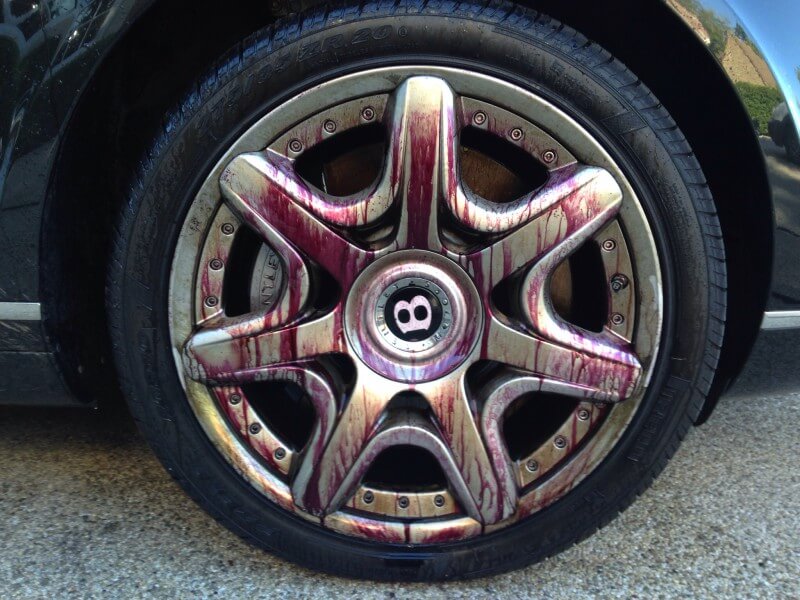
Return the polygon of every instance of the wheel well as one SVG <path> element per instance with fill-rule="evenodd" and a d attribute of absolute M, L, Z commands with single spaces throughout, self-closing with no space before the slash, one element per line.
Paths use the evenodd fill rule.
<path fill-rule="evenodd" d="M 209 3 L 162 0 L 140 18 L 102 61 L 73 114 L 61 148 L 45 212 L 43 236 L 42 294 L 48 331 L 56 343 L 57 356 L 73 389 L 85 400 L 106 396 L 115 387 L 113 372 L 105 363 L 110 355 L 104 308 L 104 280 L 112 228 L 138 161 L 163 122 L 163 118 L 203 69 L 237 40 L 274 20 L 279 5 L 232 0 L 226 11 L 214 10 Z M 664 2 L 633 0 L 537 0 L 521 2 L 561 20 L 603 45 L 624 62 L 653 90 L 681 127 L 702 164 L 719 210 L 728 256 L 729 307 L 728 322 L 720 365 L 709 402 L 698 420 L 702 420 L 744 364 L 758 332 L 770 284 L 772 257 L 772 209 L 765 165 L 751 122 L 726 76 L 703 45 Z M 186 14 L 192 14 L 191 28 L 186 26 Z M 734 147 L 737 152 L 719 152 Z"/>
<path fill-rule="evenodd" d="M 139 160 L 164 123 L 165 116 L 204 70 L 237 41 L 274 19 L 270 3 L 241 3 L 241 10 L 220 10 L 209 0 L 162 0 L 154 3 L 117 42 L 94 72 L 68 124 L 57 159 L 44 212 L 42 243 L 41 293 L 46 331 L 54 346 L 58 363 L 70 388 L 81 401 L 88 403 L 120 396 L 114 368 L 110 365 L 111 350 L 105 311 L 105 283 L 113 231 Z"/>

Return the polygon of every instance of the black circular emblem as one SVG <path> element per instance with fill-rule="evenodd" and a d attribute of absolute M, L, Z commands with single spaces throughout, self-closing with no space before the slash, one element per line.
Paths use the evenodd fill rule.
<path fill-rule="evenodd" d="M 398 338 L 406 342 L 416 342 L 425 340 L 439 330 L 442 324 L 443 316 L 443 309 L 442 302 L 436 294 L 422 286 L 412 284 L 400 288 L 391 294 L 385 305 L 384 312 L 385 322 L 391 332 Z"/>

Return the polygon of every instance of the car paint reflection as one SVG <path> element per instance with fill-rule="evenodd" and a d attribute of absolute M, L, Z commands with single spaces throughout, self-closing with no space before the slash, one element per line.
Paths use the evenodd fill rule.
<path fill-rule="evenodd" d="M 800 307 L 800 219 L 800 166 L 790 161 L 784 149 L 779 147 L 769 136 L 769 122 L 782 103 L 786 106 L 788 115 L 782 134 L 791 127 L 798 136 L 800 117 L 800 41 L 796 34 L 798 7 L 796 0 L 776 0 L 766 3 L 749 0 L 665 0 L 705 44 L 732 82 L 754 125 L 755 132 L 759 139 L 770 183 L 776 228 L 774 242 L 773 282 L 768 310 L 791 310 Z"/>

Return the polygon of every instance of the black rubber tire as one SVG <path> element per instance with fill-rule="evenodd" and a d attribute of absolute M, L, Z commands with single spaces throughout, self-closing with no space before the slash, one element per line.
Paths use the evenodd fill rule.
<path fill-rule="evenodd" d="M 507 3 L 396 1 L 325 7 L 277 23 L 240 42 L 182 100 L 141 165 L 119 223 L 108 285 L 108 305 L 118 368 L 133 415 L 165 466 L 195 500 L 230 529 L 259 546 L 308 567 L 341 575 L 384 580 L 431 580 L 486 575 L 517 568 L 563 550 L 609 522 L 652 482 L 673 454 L 702 406 L 718 361 L 726 311 L 726 273 L 723 242 L 715 207 L 701 169 L 679 128 L 644 84 L 619 61 L 577 32 L 545 16 Z M 666 296 L 664 340 L 652 385 L 632 423 L 606 461 L 564 498 L 518 525 L 470 541 L 422 548 L 372 543 L 345 537 L 291 516 L 266 501 L 229 466 L 204 435 L 187 402 L 178 379 L 168 340 L 167 285 L 178 229 L 197 188 L 221 153 L 259 116 L 301 90 L 338 75 L 370 67 L 421 62 L 476 69 L 513 82 L 541 94 L 580 121 L 601 140 L 631 178 L 646 209 L 660 248 Z"/>

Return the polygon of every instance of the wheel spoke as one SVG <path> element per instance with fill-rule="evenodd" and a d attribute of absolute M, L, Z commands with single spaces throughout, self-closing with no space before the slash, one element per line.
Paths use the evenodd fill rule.
<path fill-rule="evenodd" d="M 504 481 L 499 480 L 491 464 L 497 460 L 489 455 L 497 449 L 485 445 L 469 400 L 463 376 L 454 376 L 441 381 L 418 385 L 416 390 L 425 396 L 432 408 L 440 429 L 442 439 L 449 449 L 459 473 L 470 496 L 470 502 L 475 504 L 481 521 L 485 524 L 495 523 L 514 513 L 517 500 L 516 487 L 506 486 Z"/>
<path fill-rule="evenodd" d="M 586 350 L 571 349 L 516 329 L 492 316 L 487 323 L 481 354 L 484 359 L 491 360 L 515 367 L 561 383 L 571 384 L 570 395 L 598 401 L 616 402 L 630 397 L 636 389 L 641 373 L 641 365 L 633 353 L 619 349 L 615 351 L 605 347 L 598 352 L 590 347 Z"/>
<path fill-rule="evenodd" d="M 215 384 L 235 382 L 259 381 L 264 378 L 263 370 L 275 365 L 292 363 L 330 353 L 347 352 L 341 322 L 341 310 L 338 306 L 332 312 L 309 321 L 290 324 L 260 333 L 252 333 L 258 318 L 221 326 L 201 329 L 190 338 L 184 350 L 184 369 L 192 379 Z"/>
<path fill-rule="evenodd" d="M 370 441 L 377 433 L 381 417 L 391 397 L 400 389 L 397 385 L 370 372 L 364 372 L 360 375 L 323 452 L 313 459 L 310 455 L 306 457 L 292 485 L 292 493 L 296 503 L 312 514 L 321 515 L 335 511 L 346 499 L 346 480 Z"/>
<path fill-rule="evenodd" d="M 538 335 L 564 346 L 596 356 L 635 365 L 637 360 L 633 356 L 623 357 L 631 352 L 629 343 L 605 328 L 602 332 L 592 332 L 564 321 L 555 311 L 549 293 L 549 281 L 556 268 L 582 243 L 605 224 L 596 220 L 586 226 L 582 235 L 572 237 L 556 247 L 528 270 L 521 287 L 521 297 L 524 313 L 530 326 Z"/>
<path fill-rule="evenodd" d="M 568 253 L 588 238 L 617 214 L 622 198 L 621 190 L 611 174 L 602 169 L 591 167 L 568 167 L 559 172 L 547 186 L 531 197 L 528 211 L 533 217 L 530 222 L 483 249 L 468 255 L 453 255 L 471 274 L 483 296 L 488 298 L 495 286 L 510 275 L 548 254 L 555 253 Z"/>
<path fill-rule="evenodd" d="M 221 190 L 229 203 L 268 243 L 277 235 L 287 240 L 324 268 L 346 288 L 363 268 L 375 258 L 376 254 L 373 250 L 363 248 L 347 239 L 322 219 L 345 220 L 343 214 L 350 218 L 361 209 L 366 218 L 374 218 L 368 206 L 352 205 L 343 213 L 334 212 L 328 201 L 324 200 L 295 175 L 292 162 L 280 154 L 268 150 L 262 153 L 241 154 L 232 160 L 220 177 Z"/>
<path fill-rule="evenodd" d="M 502 203 L 493 202 L 479 196 L 463 185 L 460 178 L 450 179 L 445 190 L 445 203 L 460 225 L 474 232 L 487 233 L 507 233 L 537 218 L 564 198 L 564 195 L 573 193 L 575 189 L 583 185 L 585 180 L 590 175 L 571 165 L 550 174 L 551 179 L 543 189 L 532 192 L 510 202 Z M 453 139 L 453 153 L 457 156 L 459 140 Z"/>
<path fill-rule="evenodd" d="M 295 383 L 302 388 L 313 405 L 315 412 L 315 423 L 306 446 L 300 459 L 300 465 L 297 470 L 296 480 L 306 480 L 309 476 L 309 465 L 317 464 L 321 458 L 334 425 L 337 409 L 337 396 L 334 385 L 326 373 L 317 365 L 302 364 L 297 366 L 277 367 L 270 370 L 275 373 L 274 379 Z"/>
<path fill-rule="evenodd" d="M 476 520 L 481 521 L 480 512 L 458 468 L 453 455 L 431 423 L 422 416 L 412 412 L 401 412 L 387 419 L 381 426 L 380 431 L 373 436 L 364 447 L 346 476 L 332 502 L 330 510 L 336 510 L 351 497 L 371 465 L 384 450 L 399 445 L 413 446 L 427 450 L 439 464 L 449 483 L 453 494 L 460 501 L 465 512 Z"/>
<path fill-rule="evenodd" d="M 393 181 L 397 187 L 397 193 L 403 200 L 397 240 L 399 248 L 417 248 L 437 251 L 441 249 L 438 227 L 438 200 L 440 195 L 457 181 L 456 164 L 456 150 L 451 141 L 457 138 L 457 131 L 454 93 L 442 79 L 431 77 L 413 77 L 405 81 L 395 93 L 390 133 L 389 161 Z"/>
<path fill-rule="evenodd" d="M 536 377 L 513 371 L 507 371 L 485 383 L 486 397 L 480 417 L 481 428 L 500 487 L 509 490 L 517 490 L 518 484 L 516 472 L 504 441 L 502 427 L 505 412 L 512 403 L 523 395 L 532 392 L 544 392 L 584 398 L 585 388 L 566 383 Z"/>
<path fill-rule="evenodd" d="M 404 388 L 368 372 L 355 388 L 331 436 L 323 455 L 317 460 L 306 458 L 292 487 L 295 502 L 306 510 L 318 515 L 333 513 L 348 501 L 378 455 L 388 447 L 399 445 L 414 445 L 428 450 L 441 466 L 451 489 L 469 515 L 484 523 L 494 523 L 513 514 L 517 497 L 515 488 L 499 484 L 491 463 L 497 458 L 490 458 L 481 436 L 460 378 L 415 387 L 430 403 L 439 425 L 438 429 L 417 415 L 401 413 L 387 420 L 383 419 L 388 400 Z"/>
<path fill-rule="evenodd" d="M 471 273 L 488 305 L 493 288 L 509 276 L 532 264 L 523 286 L 523 297 L 535 335 L 529 335 L 509 325 L 488 311 L 482 348 L 482 357 L 534 373 L 544 378 L 575 385 L 574 392 L 596 400 L 617 401 L 629 397 L 636 387 L 641 369 L 638 359 L 623 342 L 605 334 L 596 334 L 573 327 L 556 317 L 545 292 L 548 280 L 560 262 L 610 221 L 618 212 L 622 197 L 620 188 L 610 173 L 602 169 L 586 167 L 561 170 L 555 180 L 530 199 L 531 221 L 481 251 L 460 258 Z"/>

